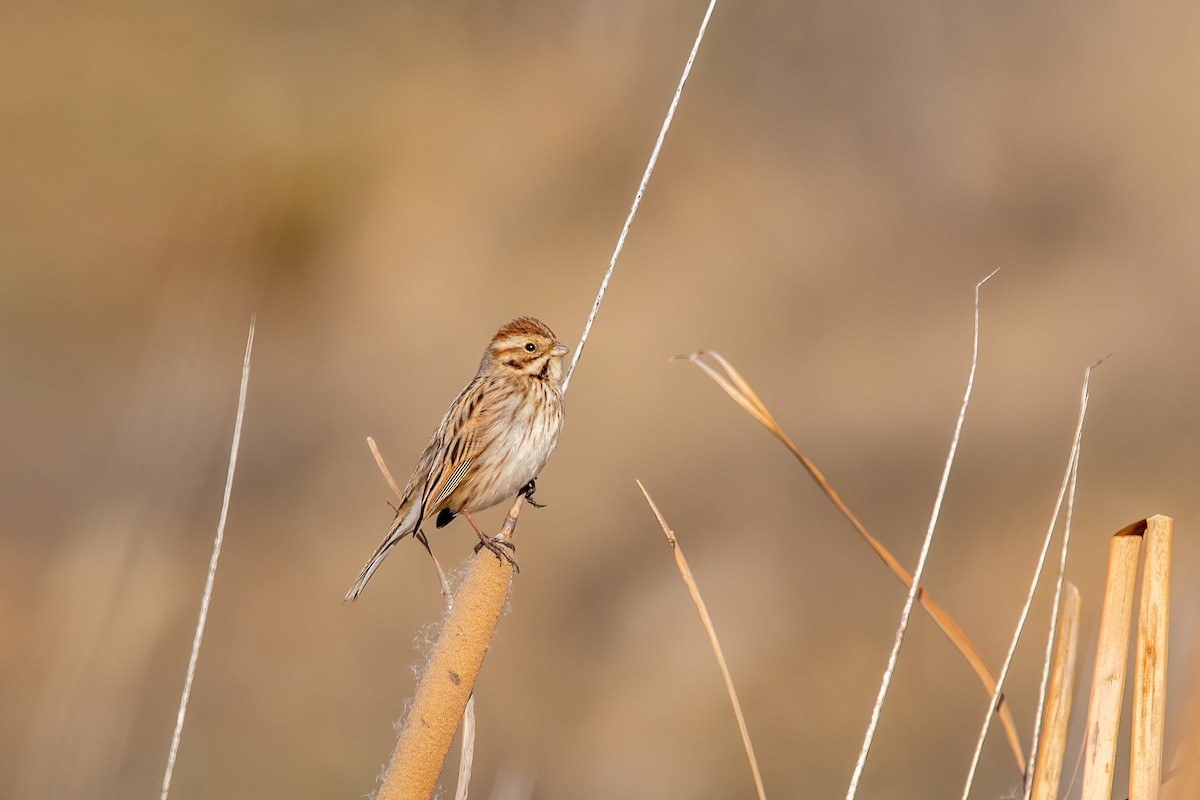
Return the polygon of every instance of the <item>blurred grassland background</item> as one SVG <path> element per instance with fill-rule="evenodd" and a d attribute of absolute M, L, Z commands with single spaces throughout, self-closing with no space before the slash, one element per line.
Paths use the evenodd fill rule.
<path fill-rule="evenodd" d="M 1177 518 L 1167 760 L 1195 686 L 1198 568 L 1200 208 L 1200 5 L 1184 1 L 1134 7 L 1066 2 L 732 2 L 720 5 L 571 392 L 566 432 L 517 535 L 522 571 L 478 688 L 476 795 L 538 798 L 747 797 L 752 785 L 716 666 L 658 528 L 632 482 L 642 478 L 680 536 L 717 624 L 772 797 L 820 798 L 844 793 L 904 595 L 781 447 L 693 368 L 665 358 L 706 346 L 730 357 L 869 528 L 908 565 L 915 563 L 969 365 L 972 285 L 995 267 L 1005 268 L 983 291 L 980 374 L 925 583 L 998 668 L 1019 610 L 1067 456 L 1084 366 L 1102 355 L 1085 432 L 1069 576 L 1084 592 L 1083 676 L 1089 671 L 1109 533 L 1153 512 Z M 703 10 L 703 3 L 43 2 L 0 4 L 0 490 L 0 794 L 18 799 L 154 797 L 161 777 L 220 500 L 247 320 L 259 313 L 246 423 L 223 557 L 172 797 L 358 797 L 372 790 L 441 599 L 426 555 L 405 541 L 355 606 L 339 601 L 392 518 L 363 437 L 374 434 L 400 481 L 499 324 L 532 313 L 575 343 Z M 961 787 L 987 699 L 960 658 L 918 612 L 865 776 L 864 798 L 950 797 Z M 1016 722 L 1029 737 L 1049 607 L 1043 590 L 1009 684 Z M 999 797 L 1017 781 L 1002 735 L 991 736 L 975 794 Z M 458 563 L 475 537 L 459 522 L 431 537 L 444 563 Z M 1088 677 L 1081 678 L 1070 754 L 1078 744 Z"/>

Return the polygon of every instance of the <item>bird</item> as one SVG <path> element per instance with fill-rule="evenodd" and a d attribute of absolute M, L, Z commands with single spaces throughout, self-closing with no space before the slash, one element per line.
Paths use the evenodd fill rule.
<path fill-rule="evenodd" d="M 438 530 L 461 514 L 473 526 L 482 546 L 516 564 L 501 547 L 514 548 L 510 542 L 487 535 L 475 523 L 469 514 L 492 507 L 521 492 L 532 502 L 535 480 L 555 449 L 564 422 L 563 357 L 570 352 L 547 325 L 532 317 L 523 316 L 506 323 L 495 333 L 483 353 L 477 373 L 452 402 L 419 459 L 404 490 L 389 531 L 345 596 L 345 601 L 356 600 L 393 546 L 411 533 L 427 544 L 420 525 L 433 516 Z"/>

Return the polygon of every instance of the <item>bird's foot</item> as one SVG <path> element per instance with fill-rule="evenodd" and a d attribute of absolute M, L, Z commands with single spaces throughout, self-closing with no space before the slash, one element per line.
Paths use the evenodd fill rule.
<path fill-rule="evenodd" d="M 477 553 L 483 548 L 490 550 L 497 558 L 505 560 L 519 573 L 519 566 L 509 551 L 515 554 L 515 544 L 508 540 L 486 534 L 481 531 L 477 531 L 480 541 L 473 550 Z"/>
<path fill-rule="evenodd" d="M 546 507 L 546 504 L 542 504 L 534 501 L 533 497 L 536 489 L 536 478 L 530 480 L 519 492 L 518 494 L 522 495 L 531 506 L 535 508 L 542 508 Z"/>
<path fill-rule="evenodd" d="M 508 540 L 488 535 L 475 523 L 471 515 L 465 509 L 462 513 L 479 537 L 480 541 L 474 548 L 474 552 L 478 553 L 480 549 L 486 547 L 499 559 L 507 560 L 517 573 L 519 571 L 519 566 L 510 553 L 506 552 L 504 548 L 515 553 L 515 544 Z"/>

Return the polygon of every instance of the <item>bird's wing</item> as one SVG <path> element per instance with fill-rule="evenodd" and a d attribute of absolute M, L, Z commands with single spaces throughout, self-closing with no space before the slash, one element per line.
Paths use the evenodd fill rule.
<path fill-rule="evenodd" d="M 458 463 L 445 481 L 432 503 L 432 507 L 437 507 L 451 494 L 461 481 L 466 474 L 472 463 L 472 459 L 468 458 Z"/>
<path fill-rule="evenodd" d="M 472 383 L 452 406 L 438 431 L 439 448 L 430 469 L 420 501 L 420 520 L 440 510 L 442 505 L 468 474 L 475 457 L 479 443 L 479 413 L 481 406 L 476 395 L 482 387 Z"/>

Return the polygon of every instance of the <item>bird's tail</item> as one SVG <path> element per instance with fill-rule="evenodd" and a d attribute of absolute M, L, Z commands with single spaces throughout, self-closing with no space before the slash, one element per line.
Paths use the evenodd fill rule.
<path fill-rule="evenodd" d="M 362 570 L 357 579 L 346 595 L 343 602 L 356 600 L 374 573 L 378 568 L 392 547 L 402 539 L 414 531 L 418 521 L 412 518 L 417 515 L 415 505 L 406 509 L 402 507 L 387 535 Z"/>

